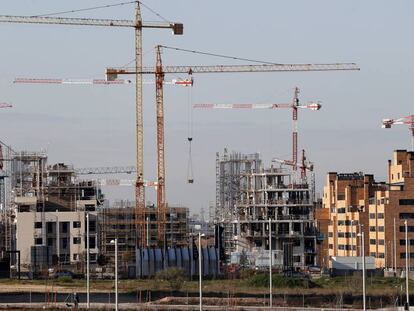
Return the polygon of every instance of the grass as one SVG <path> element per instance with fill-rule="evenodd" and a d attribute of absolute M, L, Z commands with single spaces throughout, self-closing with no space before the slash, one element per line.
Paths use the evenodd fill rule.
<path fill-rule="evenodd" d="M 273 284 L 276 289 L 274 293 L 287 294 L 334 294 L 339 292 L 344 293 L 357 294 L 361 292 L 362 280 L 360 276 L 348 277 L 340 277 L 330 278 L 324 277 L 311 281 L 313 285 L 305 284 L 299 280 L 290 280 L 276 275 L 273 279 Z M 203 281 L 203 291 L 207 293 L 227 293 L 266 294 L 268 291 L 268 276 L 254 275 L 245 279 L 231 280 L 207 280 Z M 40 280 L 18 280 L 0 279 L 0 289 L 14 291 L 26 289 L 44 291 L 45 286 L 55 288 L 59 290 L 70 290 L 85 291 L 86 281 L 82 280 L 74 279 L 69 283 L 65 280 L 60 279 Z M 397 278 L 367 277 L 367 293 L 371 295 L 380 295 L 384 294 L 391 295 L 398 293 L 402 288 L 404 291 L 404 280 Z M 171 291 L 170 285 L 167 281 L 163 281 L 152 279 L 146 280 L 120 280 L 118 289 L 122 292 L 131 292 L 151 290 L 156 291 Z M 98 292 L 110 291 L 114 289 L 114 280 L 91 280 L 91 290 Z M 181 290 L 183 292 L 198 292 L 198 281 L 184 281 Z M 410 288 L 414 289 L 414 281 L 410 281 Z"/>

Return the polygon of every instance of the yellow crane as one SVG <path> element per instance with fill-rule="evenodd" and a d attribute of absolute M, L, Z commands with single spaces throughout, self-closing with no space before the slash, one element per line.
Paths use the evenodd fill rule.
<path fill-rule="evenodd" d="M 143 22 L 141 15 L 140 2 L 136 0 L 135 16 L 135 20 L 98 19 L 82 18 L 71 18 L 39 16 L 18 16 L 0 15 L 0 22 L 7 23 L 45 24 L 61 25 L 84 26 L 118 27 L 131 28 L 135 29 L 135 71 L 137 72 L 135 76 L 136 82 L 135 86 L 136 88 L 136 158 L 137 176 L 135 189 L 136 205 L 137 237 L 137 245 L 141 246 L 145 246 L 145 200 L 144 177 L 143 146 L 143 111 L 142 88 L 142 76 L 140 73 L 142 66 L 142 28 L 163 29 L 172 29 L 174 35 L 183 35 L 183 23 L 169 23 Z"/>

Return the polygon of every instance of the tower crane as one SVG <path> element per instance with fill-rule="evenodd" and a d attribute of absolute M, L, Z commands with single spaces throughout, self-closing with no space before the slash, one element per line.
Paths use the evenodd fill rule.
<path fill-rule="evenodd" d="M 409 125 L 409 129 L 411 133 L 412 139 L 412 149 L 414 152 L 414 115 L 410 115 L 401 118 L 395 119 L 383 119 L 382 122 L 382 128 L 391 128 L 393 124 L 394 125 Z"/>
<path fill-rule="evenodd" d="M 248 65 L 231 65 L 193 66 L 162 66 L 161 51 L 162 46 L 156 46 L 157 59 L 155 67 L 142 67 L 140 72 L 133 68 L 120 68 L 112 67 L 106 69 L 106 79 L 109 81 L 116 81 L 120 75 L 143 74 L 151 74 L 155 75 L 156 85 L 157 135 L 157 176 L 158 186 L 157 190 L 158 226 L 158 234 L 159 244 L 163 241 L 162 237 L 165 230 L 165 209 L 166 205 L 165 198 L 165 161 L 164 156 L 165 152 L 164 139 L 163 85 L 162 82 L 166 74 L 177 74 L 179 73 L 191 75 L 197 73 L 236 73 L 259 72 L 286 72 L 297 71 L 301 72 L 308 71 L 335 71 L 339 70 L 344 71 L 361 69 L 354 63 L 315 64 L 270 64 Z M 291 104 L 285 108 L 291 108 Z"/>
<path fill-rule="evenodd" d="M 16 16 L 0 15 L 0 22 L 13 23 L 47 24 L 64 25 L 87 26 L 116 27 L 133 28 L 135 31 L 135 83 L 136 97 L 136 155 L 137 177 L 135 189 L 136 205 L 136 220 L 137 246 L 145 246 L 146 227 L 145 222 L 145 200 L 144 177 L 143 146 L 143 110 L 142 87 L 142 76 L 140 73 L 142 66 L 142 28 L 163 29 L 172 29 L 174 35 L 183 35 L 183 24 L 179 23 L 166 23 L 144 22 L 142 20 L 140 6 L 140 2 L 136 0 L 135 16 L 135 20 L 94 19 L 84 18 L 69 18 L 55 17 L 33 16 Z"/>
<path fill-rule="evenodd" d="M 293 170 L 297 170 L 298 166 L 298 109 L 308 109 L 312 111 L 320 110 L 322 106 L 320 102 L 311 102 L 305 105 L 301 105 L 298 96 L 300 91 L 298 87 L 295 87 L 294 92 L 293 98 L 291 103 L 271 104 L 197 104 L 193 106 L 194 108 L 209 109 L 283 109 L 285 108 L 292 109 L 292 120 L 293 124 L 292 139 L 292 160 L 277 160 L 283 162 L 283 164 L 291 165 L 293 168 Z M 304 159 L 302 161 L 301 169 L 301 173 L 302 177 L 306 177 L 305 154 L 304 156 L 304 152 L 302 155 Z"/>

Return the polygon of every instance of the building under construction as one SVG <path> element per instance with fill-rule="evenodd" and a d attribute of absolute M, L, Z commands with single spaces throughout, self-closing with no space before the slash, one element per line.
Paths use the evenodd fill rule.
<path fill-rule="evenodd" d="M 240 203 L 241 197 L 241 177 L 248 172 L 258 170 L 261 165 L 260 155 L 257 153 L 247 155 L 235 152 L 229 153 L 225 148 L 222 156 L 218 153 L 216 153 L 216 205 L 214 215 L 214 222 L 221 225 L 224 229 L 223 234 L 223 241 L 224 245 L 219 247 L 224 247 L 227 258 L 235 248 L 232 223 L 236 218 L 237 212 L 236 205 Z"/>
<path fill-rule="evenodd" d="M 283 166 L 277 167 L 264 168 L 258 154 L 250 155 L 244 155 L 236 153 L 228 155 L 226 150 L 222 158 L 217 157 L 217 197 L 216 218 L 225 228 L 224 242 L 227 255 L 243 251 L 258 256 L 269 250 L 269 225 L 271 221 L 271 239 L 273 254 L 273 264 L 281 269 L 303 268 L 314 264 L 315 258 L 316 234 L 314 226 L 314 212 L 313 185 L 308 183 L 305 178 L 296 178 L 294 170 Z"/>
<path fill-rule="evenodd" d="M 101 208 L 98 213 L 99 225 L 99 249 L 101 254 L 105 254 L 105 257 L 111 262 L 114 257 L 114 245 L 110 242 L 117 237 L 119 257 L 122 263 L 120 269 L 124 276 L 135 277 L 135 256 L 137 248 L 136 233 L 136 214 L 135 203 L 130 201 L 122 201 L 114 203 L 114 207 L 106 208 Z M 157 218 L 157 209 L 152 205 L 147 206 L 145 211 L 146 225 L 146 247 L 158 247 L 165 245 L 166 248 L 171 247 L 184 247 L 189 245 L 189 225 L 188 221 L 189 215 L 189 209 L 185 207 L 174 207 L 168 206 L 166 213 L 165 236 L 164 241 L 161 246 L 158 241 Z"/>

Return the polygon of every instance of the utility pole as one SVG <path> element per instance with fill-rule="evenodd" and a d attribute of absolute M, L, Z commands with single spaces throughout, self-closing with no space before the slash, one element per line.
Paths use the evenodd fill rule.
<path fill-rule="evenodd" d="M 406 289 L 406 303 L 405 310 L 409 310 L 409 268 L 408 270 L 409 262 L 409 256 L 408 237 L 408 223 L 406 219 L 404 223 L 405 225 L 405 256 L 405 269 Z"/>
<path fill-rule="evenodd" d="M 87 309 L 91 308 L 90 307 L 90 252 L 89 233 L 89 214 L 90 213 L 86 212 L 86 244 L 87 252 L 86 250 L 87 262 Z"/>
<path fill-rule="evenodd" d="M 269 305 L 271 309 L 272 307 L 272 235 L 271 222 L 271 218 L 269 218 L 269 295 Z"/>
<path fill-rule="evenodd" d="M 201 241 L 201 237 L 202 235 L 200 231 L 199 234 L 199 239 L 198 243 L 199 249 L 198 260 L 199 258 L 199 310 L 202 311 L 203 307 L 202 306 L 202 256 Z"/>
<path fill-rule="evenodd" d="M 365 241 L 364 232 L 361 233 L 362 241 L 362 261 L 363 279 L 363 311 L 366 311 L 366 276 L 365 257 Z"/>
<path fill-rule="evenodd" d="M 397 257 L 396 252 L 397 254 L 396 249 L 397 246 L 396 241 L 396 220 L 394 216 L 393 223 L 394 244 L 393 253 L 394 257 L 394 273 L 396 273 L 397 269 Z"/>

